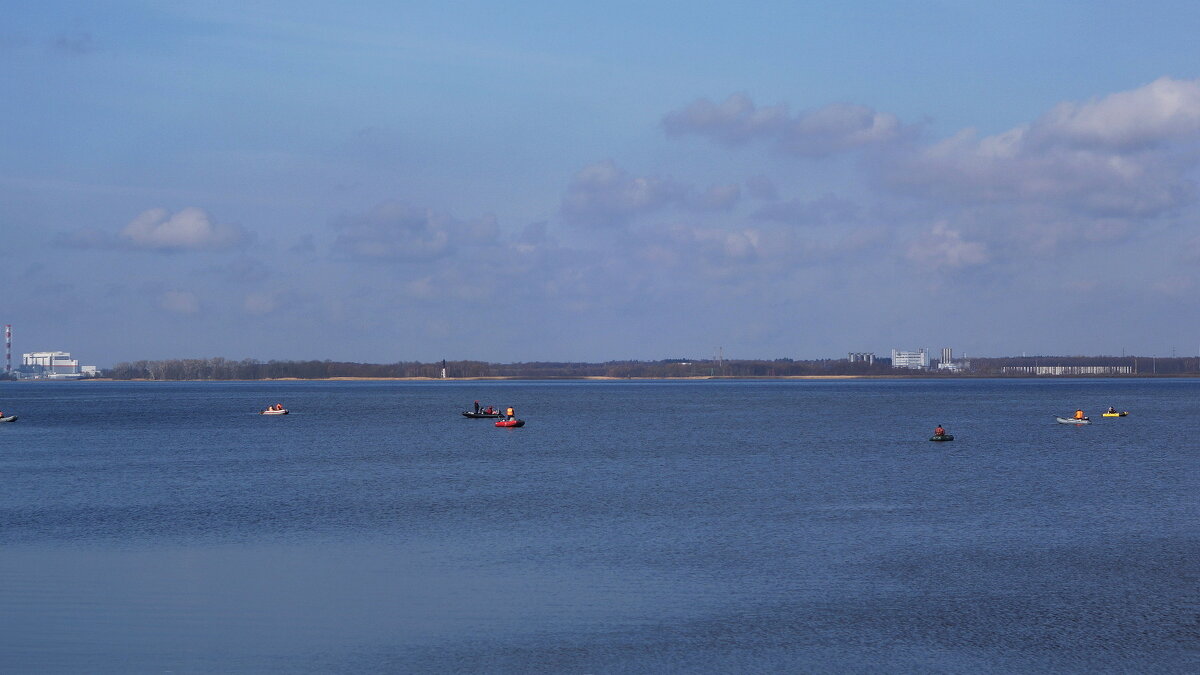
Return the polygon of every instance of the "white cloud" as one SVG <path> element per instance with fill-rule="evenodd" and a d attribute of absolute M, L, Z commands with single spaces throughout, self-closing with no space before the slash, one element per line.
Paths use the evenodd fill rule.
<path fill-rule="evenodd" d="M 948 268 L 953 269 L 985 264 L 990 260 L 985 247 L 981 242 L 966 241 L 958 231 L 950 228 L 943 222 L 934 225 L 925 237 L 918 241 L 912 242 L 908 248 L 908 258 L 922 266 L 934 269 Z"/>
<path fill-rule="evenodd" d="M 1174 141 L 1193 140 L 1200 131 L 1200 80 L 1180 80 L 1164 77 L 1137 89 L 1115 93 L 1101 99 L 1082 103 L 1065 102 L 1056 106 L 1032 125 L 1031 134 L 1039 141 L 1049 143 L 1068 143 L 1078 146 L 1126 151 Z"/>
<path fill-rule="evenodd" d="M 214 224 L 205 210 L 195 207 L 188 207 L 174 214 L 160 208 L 146 210 L 122 229 L 119 235 L 120 240 L 136 248 L 166 251 L 204 250 L 228 249 L 246 240 L 246 232 L 240 227 L 222 224 Z"/>

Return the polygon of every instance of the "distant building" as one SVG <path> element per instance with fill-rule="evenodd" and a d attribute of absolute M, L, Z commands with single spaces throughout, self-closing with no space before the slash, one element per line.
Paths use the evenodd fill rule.
<path fill-rule="evenodd" d="M 894 349 L 891 350 L 892 366 L 895 368 L 918 369 L 929 369 L 929 360 L 927 351 L 923 348 L 916 351 L 901 351 Z"/>
<path fill-rule="evenodd" d="M 875 358 L 874 352 L 848 352 L 848 359 L 849 363 L 864 362 L 869 365 L 873 365 Z"/>
<path fill-rule="evenodd" d="M 955 361 L 953 357 L 953 350 L 949 347 L 944 347 L 941 351 L 941 358 L 937 365 L 938 370 L 945 370 L 955 372 L 970 370 L 970 362 L 965 360 Z"/>
<path fill-rule="evenodd" d="M 32 379 L 70 379 L 96 375 L 97 371 L 95 366 L 80 366 L 79 361 L 71 358 L 71 354 L 67 352 L 35 352 L 23 354 L 22 363 L 18 370 L 18 377 Z"/>
<path fill-rule="evenodd" d="M 1063 366 L 1005 366 L 1000 369 L 1003 374 L 1063 375 L 1100 375 L 1133 374 L 1133 367 L 1129 366 Z"/>

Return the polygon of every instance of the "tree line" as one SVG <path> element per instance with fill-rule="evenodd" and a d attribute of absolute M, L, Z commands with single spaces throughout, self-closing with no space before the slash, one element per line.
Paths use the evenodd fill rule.
<path fill-rule="evenodd" d="M 103 372 L 106 377 L 121 380 L 141 379 L 152 380 L 253 380 L 293 378 L 297 379 L 362 378 L 385 378 L 440 377 L 441 363 L 432 364 L 409 362 L 382 364 L 313 360 L 307 361 L 273 360 L 264 362 L 253 359 L 231 360 L 218 357 L 205 359 L 144 360 L 119 363 Z M 462 371 L 480 377 L 486 364 L 478 363 L 479 367 L 473 366 L 473 362 L 461 362 Z"/>

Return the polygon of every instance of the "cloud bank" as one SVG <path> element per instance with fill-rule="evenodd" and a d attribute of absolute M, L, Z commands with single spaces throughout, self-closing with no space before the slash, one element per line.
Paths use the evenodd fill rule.
<path fill-rule="evenodd" d="M 1083 297 L 1119 291 L 1148 307 L 1157 296 L 1176 303 L 1200 285 L 1196 176 L 1200 161 L 1200 81 L 1162 78 L 1141 87 L 1084 101 L 1056 103 L 1032 119 L 992 135 L 965 128 L 942 138 L 927 138 L 889 113 L 864 106 L 833 104 L 797 113 L 784 105 L 760 106 L 742 93 L 718 103 L 703 98 L 661 117 L 664 143 L 685 144 L 686 166 L 667 151 L 642 159 L 587 160 L 538 206 L 533 223 L 503 222 L 490 214 L 454 216 L 444 207 L 364 195 L 357 211 L 352 200 L 321 232 L 287 231 L 276 246 L 254 247 L 245 229 L 221 224 L 200 208 L 147 210 L 116 232 L 82 228 L 66 238 L 75 247 L 178 253 L 243 248 L 242 257 L 178 280 L 164 272 L 146 306 L 172 314 L 175 323 L 237 321 L 267 330 L 324 319 L 362 335 L 403 333 L 414 344 L 431 335 L 498 344 L 536 354 L 557 339 L 563 353 L 619 342 L 647 357 L 726 331 L 783 345 L 800 333 L 828 331 L 827 343 L 846 341 L 845 330 L 891 335 L 936 298 L 945 309 L 980 308 L 975 327 L 991 321 L 1025 325 L 1030 299 L 1063 292 Z M 537 322 L 516 321 L 505 308 L 518 307 Z M 1068 319 L 1042 316 L 1040 326 Z"/>
<path fill-rule="evenodd" d="M 1094 216 L 1155 216 L 1196 200 L 1195 186 L 1189 173 L 1196 165 L 1197 142 L 1200 138 L 1200 82 L 1162 79 L 1141 88 L 1083 104 L 1061 103 L 1033 123 L 980 139 L 973 130 L 967 129 L 950 138 L 893 158 L 885 177 L 889 185 L 906 193 L 952 203 L 1044 205 Z"/>

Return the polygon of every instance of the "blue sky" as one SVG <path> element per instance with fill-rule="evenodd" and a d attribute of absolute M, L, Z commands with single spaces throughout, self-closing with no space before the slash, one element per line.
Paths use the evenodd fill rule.
<path fill-rule="evenodd" d="M 15 351 L 65 350 L 100 366 L 141 358 L 209 357 L 372 361 L 475 359 L 494 361 L 692 358 L 839 358 L 849 351 L 952 347 L 970 354 L 1195 354 L 1200 347 L 1200 192 L 1200 60 L 1195 49 L 1200 3 L 1188 2 L 921 2 L 763 3 L 611 2 L 576 8 L 569 3 L 258 3 L 42 2 L 9 7 L 1 30 L 0 231 L 4 236 L 0 322 L 14 325 Z"/>

